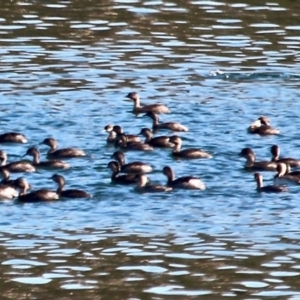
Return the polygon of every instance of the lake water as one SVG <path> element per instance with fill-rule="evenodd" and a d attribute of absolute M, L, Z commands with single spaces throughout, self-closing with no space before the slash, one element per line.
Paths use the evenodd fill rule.
<path fill-rule="evenodd" d="M 0 10 L 0 74 L 1 132 L 16 131 L 24 133 L 29 139 L 28 145 L 1 145 L 12 161 L 21 159 L 30 145 L 38 145 L 44 160 L 48 147 L 38 144 L 46 137 L 56 137 L 60 147 L 71 146 L 86 149 L 87 158 L 71 159 L 72 169 L 61 172 L 67 180 L 67 186 L 85 189 L 94 195 L 93 200 L 76 200 L 20 205 L 7 201 L 1 203 L 0 234 L 1 245 L 0 260 L 2 295 L 3 299 L 134 299 L 218 299 L 222 298 L 249 299 L 300 299 L 300 220 L 299 187 L 291 187 L 289 193 L 275 195 L 257 194 L 253 174 L 243 170 L 244 160 L 237 155 L 243 147 L 253 147 L 259 160 L 270 158 L 269 147 L 278 143 L 284 156 L 300 157 L 299 137 L 300 55 L 300 7 L 298 1 L 178 1 L 142 1 L 138 0 L 100 1 L 39 1 L 3 1 Z M 142 128 L 151 126 L 150 119 L 132 114 L 132 102 L 125 100 L 126 93 L 138 91 L 144 104 L 164 102 L 173 113 L 159 117 L 164 121 L 179 121 L 190 128 L 189 132 L 180 134 L 183 140 L 183 148 L 200 147 L 214 154 L 211 160 L 174 160 L 166 149 L 149 152 L 126 152 L 127 161 L 142 160 L 153 165 L 155 170 L 148 178 L 163 184 L 167 181 L 160 170 L 169 164 L 178 175 L 199 175 L 208 187 L 205 191 L 179 191 L 163 194 L 136 194 L 132 187 L 111 184 L 110 173 L 106 167 L 115 148 L 106 145 L 105 124 L 120 124 L 127 133 L 137 134 Z M 281 130 L 281 135 L 264 138 L 247 134 L 246 127 L 261 115 L 269 116 L 273 125 Z M 50 180 L 53 170 L 25 175 L 35 189 L 46 187 L 55 189 L 55 184 Z M 265 182 L 271 184 L 274 173 L 263 171 Z"/>

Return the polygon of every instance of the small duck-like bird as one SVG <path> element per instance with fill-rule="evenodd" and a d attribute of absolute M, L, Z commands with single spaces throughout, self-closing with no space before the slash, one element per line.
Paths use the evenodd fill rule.
<path fill-rule="evenodd" d="M 1 174 L 3 179 L 0 182 L 0 184 L 7 185 L 9 185 L 13 187 L 17 187 L 16 183 L 17 179 L 12 179 L 10 178 L 10 174 L 9 170 L 5 168 L 1 168 L 0 171 Z"/>
<path fill-rule="evenodd" d="M 136 174 L 137 184 L 135 188 L 135 191 L 142 193 L 146 193 L 165 192 L 172 191 L 173 188 L 171 187 L 155 184 L 148 184 L 147 186 L 148 179 L 146 175 L 142 174 L 138 174 L 137 176 Z"/>
<path fill-rule="evenodd" d="M 8 170 L 4 169 L 1 170 L 1 171 L 3 178 L 0 183 L 0 200 L 5 200 L 9 199 L 10 200 L 17 197 L 19 193 L 18 189 L 17 188 L 16 180 L 14 180 L 10 179 L 10 174 Z"/>
<path fill-rule="evenodd" d="M 285 163 L 278 163 L 277 168 L 277 173 L 274 177 L 274 184 L 289 184 L 298 185 L 300 184 L 300 180 L 299 171 L 297 171 L 297 174 L 289 173 L 289 168 L 287 164 Z"/>
<path fill-rule="evenodd" d="M 140 98 L 138 94 L 139 93 L 133 92 L 129 93 L 128 93 L 126 97 L 127 98 L 131 99 L 134 103 L 134 107 L 133 112 L 137 114 L 140 113 L 145 113 L 150 111 L 156 113 L 156 114 L 165 113 L 170 113 L 170 112 L 169 108 L 162 104 L 154 104 L 142 106 L 140 104 Z"/>
<path fill-rule="evenodd" d="M 137 180 L 136 179 L 136 174 L 129 174 L 119 175 L 119 171 L 120 167 L 117 161 L 112 161 L 108 163 L 107 168 L 110 168 L 112 172 L 111 180 L 112 182 L 113 183 L 126 185 L 135 184 Z"/>
<path fill-rule="evenodd" d="M 24 156 L 29 155 L 33 157 L 33 165 L 38 168 L 53 169 L 67 169 L 71 167 L 70 164 L 67 163 L 59 160 L 52 160 L 44 161 L 40 161 L 40 154 L 39 150 L 35 147 L 30 147 Z"/>
<path fill-rule="evenodd" d="M 147 144 L 140 142 L 128 142 L 126 135 L 121 135 L 117 138 L 116 139 L 114 144 L 115 148 L 120 148 L 125 150 L 142 151 L 152 151 L 153 149 L 153 147 L 148 144 Z"/>
<path fill-rule="evenodd" d="M 299 167 L 300 165 L 300 160 L 292 158 L 280 158 L 280 149 L 278 145 L 272 145 L 270 150 L 271 150 L 272 157 L 272 161 L 278 163 L 285 163 L 292 167 Z"/>
<path fill-rule="evenodd" d="M 118 125 L 114 125 L 113 127 L 113 131 L 116 133 L 116 137 L 120 137 L 121 135 L 125 135 L 128 142 L 139 142 L 141 141 L 139 136 L 131 134 L 125 134 L 123 131 L 122 127 Z"/>
<path fill-rule="evenodd" d="M 200 178 L 193 176 L 186 176 L 175 179 L 175 174 L 173 170 L 168 166 L 163 167 L 163 174 L 168 178 L 167 185 L 168 186 L 173 188 L 186 189 L 190 189 L 205 190 L 206 188 L 205 184 L 204 184 Z"/>
<path fill-rule="evenodd" d="M 113 130 L 114 125 L 108 124 L 110 125 L 106 125 L 104 128 L 104 131 L 108 132 L 108 136 L 106 140 L 108 144 L 109 143 L 114 143 L 117 136 L 116 132 L 114 131 Z"/>
<path fill-rule="evenodd" d="M 58 184 L 57 194 L 61 197 L 66 198 L 92 198 L 92 195 L 82 190 L 76 189 L 70 189 L 64 190 L 65 183 L 65 179 L 63 176 L 56 174 L 54 174 L 51 178 L 52 180 Z"/>
<path fill-rule="evenodd" d="M 260 117 L 248 127 L 248 133 L 252 134 L 267 135 L 276 135 L 280 134 L 280 132 L 279 130 L 274 128 L 270 125 L 270 121 L 268 117 L 264 116 L 262 116 Z"/>
<path fill-rule="evenodd" d="M 7 155 L 5 151 L 1 150 L 0 151 L 0 158 L 1 164 L 0 169 L 6 168 L 5 169 L 12 173 L 25 172 L 35 172 L 36 170 L 32 163 L 25 161 L 17 161 L 15 162 L 7 163 Z"/>
<path fill-rule="evenodd" d="M 30 185 L 29 184 L 25 178 L 22 177 L 17 179 L 17 184 L 20 190 L 19 196 L 18 197 L 18 201 L 21 203 L 28 203 L 43 202 L 54 201 L 59 199 L 59 196 L 56 191 L 53 191 L 45 188 L 34 191 L 27 193 L 28 189 L 30 189 Z"/>
<path fill-rule="evenodd" d="M 154 131 L 161 129 L 167 129 L 172 131 L 183 132 L 187 132 L 189 128 L 176 122 L 169 122 L 161 123 L 160 124 L 158 115 L 151 111 L 150 111 L 145 114 L 145 115 L 151 118 L 153 122 L 152 129 Z"/>
<path fill-rule="evenodd" d="M 153 137 L 153 132 L 148 128 L 143 128 L 140 133 L 142 135 L 146 138 L 144 142 L 146 143 L 144 144 L 148 144 L 154 147 L 169 148 L 173 148 L 174 146 L 174 144 L 170 142 L 170 137 L 168 136 L 163 136 Z"/>
<path fill-rule="evenodd" d="M 245 170 L 246 169 L 250 171 L 276 171 L 277 169 L 277 164 L 276 162 L 268 161 L 261 161 L 257 162 L 256 159 L 254 151 L 250 148 L 243 148 L 239 154 L 239 156 L 243 157 L 247 159 L 245 166 Z"/>
<path fill-rule="evenodd" d="M 58 149 L 57 151 L 58 143 L 54 138 L 46 138 L 40 143 L 50 147 L 50 149 L 47 154 L 49 158 L 68 158 L 81 157 L 86 156 L 86 154 L 83 150 L 74 148 L 68 148 Z"/>
<path fill-rule="evenodd" d="M 174 144 L 174 150 L 173 148 L 172 154 L 174 157 L 181 158 L 193 159 L 202 158 L 212 158 L 212 155 L 208 153 L 201 149 L 192 148 L 188 149 L 181 150 L 182 141 L 180 137 L 176 135 L 170 137 L 170 143 Z"/>
<path fill-rule="evenodd" d="M 264 186 L 263 183 L 263 176 L 259 173 L 254 173 L 254 177 L 257 184 L 257 190 L 258 192 L 275 193 L 286 192 L 288 191 L 287 187 L 283 186 L 273 185 Z"/>
<path fill-rule="evenodd" d="M 124 153 L 120 151 L 115 151 L 111 157 L 111 158 L 115 159 L 119 164 L 120 167 L 120 171 L 126 173 L 133 173 L 135 174 L 148 173 L 153 171 L 153 169 L 150 165 L 140 161 L 136 161 L 129 163 L 126 164 L 125 159 L 125 155 Z"/>
<path fill-rule="evenodd" d="M 6 133 L 0 134 L 0 143 L 27 143 L 28 140 L 27 139 L 25 135 L 20 133 L 14 132 L 10 132 Z"/>

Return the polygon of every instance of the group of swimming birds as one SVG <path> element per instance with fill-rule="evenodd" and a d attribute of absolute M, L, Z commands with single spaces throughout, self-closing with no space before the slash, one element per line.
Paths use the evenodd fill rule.
<path fill-rule="evenodd" d="M 138 93 L 132 92 L 125 96 L 134 102 L 133 113 L 138 114 L 143 113 L 152 120 L 152 130 L 144 127 L 139 134 L 145 137 L 144 143 L 139 135 L 125 134 L 120 125 L 107 125 L 104 129 L 108 132 L 107 143 L 112 144 L 119 149 L 112 154 L 114 161 L 110 161 L 107 166 L 112 171 L 111 180 L 114 184 L 135 185 L 136 192 L 168 192 L 174 189 L 192 189 L 205 190 L 205 185 L 199 177 L 193 176 L 186 176 L 175 179 L 175 174 L 170 166 L 163 167 L 162 172 L 167 178 L 167 185 L 154 184 L 150 183 L 146 174 L 153 171 L 152 165 L 139 161 L 126 163 L 124 151 L 150 151 L 156 148 L 172 148 L 172 157 L 183 159 L 203 159 L 212 158 L 211 154 L 201 149 L 192 148 L 181 150 L 182 140 L 178 135 L 163 135 L 154 137 L 155 133 L 161 129 L 176 132 L 188 132 L 188 127 L 176 122 L 170 122 L 160 123 L 158 114 L 170 112 L 169 108 L 163 104 L 158 103 L 149 105 L 141 106 Z M 0 199 L 12 199 L 16 198 L 18 202 L 28 202 L 51 201 L 63 198 L 92 198 L 91 194 L 79 189 L 64 189 L 65 181 L 63 175 L 55 174 L 50 178 L 58 185 L 57 190 L 41 189 L 28 192 L 32 187 L 23 176 L 16 179 L 10 179 L 10 173 L 27 172 L 34 172 L 38 169 L 65 169 L 70 168 L 70 163 L 59 160 L 87 156 L 83 150 L 75 148 L 69 148 L 57 149 L 58 143 L 54 138 L 46 138 L 40 143 L 50 147 L 47 156 L 48 160 L 40 162 L 40 151 L 35 147 L 30 147 L 25 154 L 33 157 L 33 161 L 29 162 L 24 160 L 15 162 L 7 163 L 7 154 L 0 149 L 0 171 L 3 178 L 0 184 Z M 247 159 L 245 168 L 250 171 L 277 171 L 274 180 L 274 185 L 263 186 L 263 179 L 261 173 L 255 173 L 254 177 L 257 183 L 257 190 L 261 192 L 287 192 L 287 186 L 277 184 L 285 184 L 289 183 L 300 184 L 300 171 L 291 171 L 291 167 L 300 167 L 300 160 L 289 158 L 279 158 L 280 148 L 274 144 L 271 148 L 272 157 L 271 161 L 256 161 L 254 151 L 250 148 L 244 148 L 239 154 Z M 264 116 L 259 118 L 248 127 L 249 134 L 274 135 L 281 133 L 271 126 L 269 118 Z M 0 143 L 27 143 L 27 139 L 22 133 L 10 132 L 8 133 L 0 134 Z"/>
<path fill-rule="evenodd" d="M 174 132 L 185 132 L 189 129 L 179 123 L 172 122 L 160 123 L 158 114 L 171 112 L 164 104 L 155 104 L 143 106 L 140 105 L 140 99 L 138 93 L 132 92 L 126 96 L 134 102 L 133 112 L 137 114 L 143 113 L 152 119 L 152 131 L 148 128 L 143 128 L 139 134 L 145 137 L 145 142 L 141 141 L 139 136 L 127 134 L 124 134 L 121 127 L 117 125 L 109 125 L 105 126 L 105 130 L 109 133 L 107 140 L 108 143 L 112 143 L 118 148 L 125 150 L 140 150 L 149 151 L 156 147 L 165 148 L 172 148 L 172 155 L 174 158 L 189 159 L 195 159 L 212 158 L 212 155 L 201 149 L 194 148 L 181 150 L 182 140 L 178 135 L 164 136 L 159 136 L 153 137 L 154 133 L 161 129 L 170 130 Z M 125 165 L 125 157 L 124 153 L 120 151 L 116 151 L 112 156 L 116 161 L 109 162 L 108 166 L 112 171 L 112 181 L 116 183 L 125 184 L 136 184 L 135 190 L 142 192 L 161 192 L 179 188 L 204 190 L 206 187 L 200 178 L 193 176 L 186 176 L 175 179 L 175 175 L 171 167 L 165 166 L 162 170 L 163 174 L 167 176 L 167 185 L 148 184 L 148 177 L 144 174 L 152 171 L 151 166 L 141 162 L 132 162 Z M 263 161 L 259 162 L 255 160 L 255 154 L 251 148 L 243 148 L 239 155 L 247 159 L 245 169 L 249 171 L 278 171 L 274 178 L 274 185 L 263 186 L 263 176 L 259 173 L 255 173 L 254 177 L 257 184 L 257 190 L 260 192 L 282 192 L 287 191 L 286 185 L 276 185 L 292 183 L 295 184 L 300 184 L 300 171 L 295 171 L 291 172 L 291 167 L 300 167 L 300 160 L 289 158 L 280 158 L 280 147 L 274 144 L 271 148 L 272 159 L 269 161 Z M 248 133 L 261 135 L 263 136 L 280 134 L 279 130 L 272 127 L 269 118 L 265 116 L 261 116 L 249 126 Z M 119 175 L 120 172 L 127 173 L 123 175 Z"/>
<path fill-rule="evenodd" d="M 272 157 L 270 161 L 256 161 L 255 152 L 250 148 L 243 148 L 240 153 L 240 156 L 246 158 L 245 169 L 249 171 L 255 171 L 254 176 L 255 180 L 257 184 L 257 190 L 260 192 L 274 193 L 285 192 L 289 191 L 286 185 L 292 184 L 293 185 L 300 185 L 300 171 L 291 171 L 291 168 L 300 167 L 300 160 L 293 158 L 284 158 L 280 157 L 280 149 L 278 145 L 272 145 L 270 149 Z M 272 127 L 270 123 L 270 119 L 265 116 L 261 116 L 247 128 L 250 134 L 256 134 L 264 136 L 269 135 L 276 135 L 281 134 L 279 130 Z M 277 172 L 273 179 L 274 183 L 273 185 L 263 186 L 263 176 L 257 171 L 275 171 Z"/>
<path fill-rule="evenodd" d="M 72 189 L 64 190 L 65 183 L 65 179 L 62 175 L 54 174 L 51 178 L 58 186 L 57 190 L 53 191 L 48 189 L 40 189 L 27 193 L 32 187 L 24 177 L 20 177 L 16 179 L 10 179 L 10 174 L 15 173 L 34 172 L 40 169 L 66 169 L 70 168 L 70 164 L 58 159 L 65 158 L 70 158 L 86 156 L 86 154 L 83 150 L 71 148 L 57 149 L 58 144 L 56 140 L 52 138 L 46 138 L 40 143 L 50 147 L 47 155 L 49 159 L 45 161 L 40 161 L 40 151 L 35 147 L 30 147 L 26 152 L 24 156 L 32 156 L 33 158 L 32 162 L 24 160 L 7 163 L 7 155 L 5 151 L 0 150 L 0 159 L 1 163 L 0 170 L 3 178 L 0 184 L 0 200 L 16 198 L 18 202 L 33 202 L 57 200 L 61 198 L 91 198 L 90 194 L 82 190 Z M 0 134 L 0 144 L 9 143 L 27 143 L 27 139 L 24 134 L 13 132 Z"/>

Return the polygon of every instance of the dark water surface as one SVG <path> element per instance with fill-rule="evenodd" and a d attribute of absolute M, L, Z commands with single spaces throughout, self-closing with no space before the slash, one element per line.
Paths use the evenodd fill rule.
<path fill-rule="evenodd" d="M 122 0 L 118 1 L 14 1 L 2 1 L 0 9 L 0 74 L 1 132 L 20 131 L 29 137 L 29 145 L 1 145 L 9 154 L 9 161 L 20 160 L 30 145 L 37 145 L 45 159 L 47 148 L 38 144 L 46 137 L 56 137 L 61 147 L 74 146 L 86 149 L 88 158 L 70 160 L 73 169 L 61 172 L 66 178 L 68 187 L 84 188 L 95 196 L 92 200 L 77 200 L 21 205 L 6 201 L 1 203 L 0 234 L 1 299 L 142 299 L 218 299 L 222 297 L 240 299 L 300 299 L 300 220 L 299 187 L 291 187 L 289 193 L 278 195 L 257 195 L 253 174 L 243 171 L 244 160 L 237 156 L 242 147 L 252 146 L 259 159 L 270 159 L 269 149 L 272 144 L 279 144 L 284 156 L 300 157 L 299 137 L 300 55 L 300 4 L 296 1 L 159 1 Z M 181 135 L 184 148 L 201 147 L 215 155 L 212 160 L 174 161 L 169 150 L 156 150 L 150 153 L 128 152 L 127 161 L 141 159 L 152 164 L 156 170 L 149 177 L 160 183 L 166 182 L 161 170 L 164 165 L 171 165 L 178 176 L 191 174 L 200 176 L 207 185 L 206 192 L 178 191 L 166 194 L 136 194 L 132 188 L 110 184 L 110 174 L 106 166 L 114 149 L 107 146 L 103 127 L 108 124 L 121 124 L 126 132 L 138 133 L 140 129 L 151 124 L 149 119 L 131 114 L 132 104 L 123 97 L 133 89 L 140 93 L 143 103 L 163 102 L 170 107 L 172 114 L 161 116 L 161 120 L 176 120 L 188 126 L 190 131 Z M 247 125 L 261 115 L 269 115 L 274 126 L 282 130 L 279 136 L 264 138 L 246 134 Z M 34 188 L 55 187 L 50 178 L 52 171 L 25 175 Z M 264 172 L 265 181 L 271 184 L 274 173 Z"/>

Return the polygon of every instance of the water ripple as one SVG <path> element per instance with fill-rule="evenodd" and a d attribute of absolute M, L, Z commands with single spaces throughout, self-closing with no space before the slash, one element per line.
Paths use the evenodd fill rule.
<path fill-rule="evenodd" d="M 271 297 L 293 299 L 299 298 L 299 214 L 298 187 L 293 187 L 286 195 L 257 195 L 253 174 L 243 170 L 244 160 L 237 156 L 242 147 L 254 147 L 258 159 L 270 159 L 270 145 L 280 144 L 283 156 L 300 157 L 298 138 L 299 118 L 299 35 L 299 12 L 296 1 L 256 3 L 249 0 L 239 3 L 232 1 L 163 1 L 117 0 L 110 2 L 72 0 L 42 3 L 36 1 L 18 2 L 4 2 L 0 9 L 1 55 L 1 132 L 22 131 L 30 138 L 28 145 L 0 145 L 8 153 L 9 161 L 22 159 L 29 145 L 38 145 L 42 158 L 46 158 L 47 148 L 38 144 L 46 137 L 53 136 L 59 141 L 59 147 L 78 147 L 86 150 L 88 158 L 71 160 L 72 168 L 63 172 L 68 187 L 85 189 L 94 195 L 92 200 L 76 200 L 20 205 L 7 201 L 1 203 L 0 240 L 3 298 L 19 298 L 21 294 L 29 298 L 46 298 L 55 293 L 56 298 L 77 298 L 102 296 L 117 299 L 139 299 L 145 297 L 168 298 L 173 296 L 214 299 L 222 297 Z M 203 148 L 215 155 L 212 160 L 173 160 L 169 149 L 157 149 L 151 153 L 125 152 L 128 162 L 140 159 L 153 165 L 155 171 L 149 175 L 150 180 L 164 184 L 166 179 L 161 170 L 164 165 L 171 165 L 177 176 L 193 175 L 200 176 L 207 186 L 207 191 L 176 191 L 166 194 L 136 194 L 133 188 L 111 184 L 111 175 L 106 166 L 114 149 L 106 145 L 106 133 L 101 132 L 106 124 L 120 124 L 126 133 L 137 134 L 144 126 L 151 127 L 150 119 L 132 114 L 133 103 L 125 100 L 126 93 L 138 91 L 143 104 L 162 102 L 169 106 L 173 114 L 160 116 L 161 121 L 178 121 L 190 127 L 190 132 L 180 134 L 184 148 Z M 268 115 L 273 125 L 281 130 L 280 136 L 263 137 L 247 134 L 247 126 L 261 115 Z M 26 177 L 35 188 L 55 186 L 50 179 L 52 172 L 44 170 Z M 263 173 L 266 184 L 272 183 L 274 173 Z M 172 134 L 164 130 L 160 134 Z"/>

